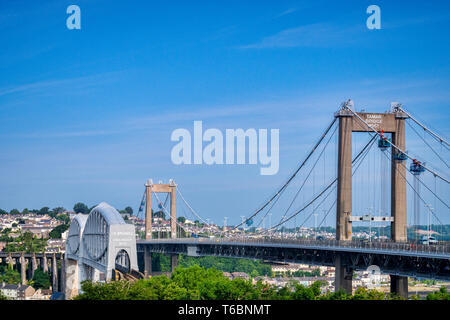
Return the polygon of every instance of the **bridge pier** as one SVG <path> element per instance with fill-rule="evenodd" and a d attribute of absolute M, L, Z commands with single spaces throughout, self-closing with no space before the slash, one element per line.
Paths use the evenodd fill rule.
<path fill-rule="evenodd" d="M 57 263 L 56 254 L 54 253 L 53 252 L 51 260 L 52 266 L 52 291 L 54 292 L 58 292 L 58 276 Z"/>
<path fill-rule="evenodd" d="M 32 254 L 31 263 L 31 278 L 35 277 L 34 276 L 35 270 L 37 269 L 37 265 L 36 254 L 34 253 Z"/>
<path fill-rule="evenodd" d="M 27 282 L 26 277 L 26 263 L 24 255 L 24 254 L 22 251 L 20 258 L 20 265 L 21 283 L 22 285 L 26 285 Z"/>
<path fill-rule="evenodd" d="M 337 254 L 336 258 L 335 267 L 335 291 L 343 290 L 348 294 L 352 294 L 352 285 L 353 273 L 353 269 L 350 268 L 344 265 L 342 259 L 341 255 Z"/>
<path fill-rule="evenodd" d="M 7 259 L 8 266 L 12 271 L 13 267 L 13 261 L 11 253 L 9 253 Z"/>
<path fill-rule="evenodd" d="M 152 272 L 152 254 L 146 246 L 144 253 L 144 274 L 145 278 L 149 278 L 151 276 Z"/>
<path fill-rule="evenodd" d="M 175 255 L 171 255 L 171 272 L 174 272 L 174 270 L 178 265 L 178 256 L 176 253 Z"/>
<path fill-rule="evenodd" d="M 61 266 L 60 270 L 60 281 L 59 285 L 60 291 L 61 292 L 65 295 L 65 276 L 66 278 L 65 271 L 65 260 L 61 254 L 60 258 L 60 262 Z"/>
<path fill-rule="evenodd" d="M 47 259 L 45 251 L 43 254 L 42 261 L 42 268 L 45 273 L 48 273 L 48 264 Z"/>
<path fill-rule="evenodd" d="M 390 275 L 390 292 L 398 295 L 403 298 L 407 299 L 408 297 L 408 277 L 395 275 Z"/>
<path fill-rule="evenodd" d="M 79 292 L 78 293 L 79 275 L 79 270 L 78 261 L 70 259 L 66 259 L 64 265 L 65 270 L 64 275 L 65 273 L 65 279 L 64 284 L 65 290 L 63 291 L 65 294 L 65 298 L 67 299 L 71 299 L 76 296 L 77 296 Z"/>

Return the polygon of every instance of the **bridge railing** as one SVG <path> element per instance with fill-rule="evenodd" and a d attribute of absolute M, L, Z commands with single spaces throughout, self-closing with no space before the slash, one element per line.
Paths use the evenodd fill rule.
<path fill-rule="evenodd" d="M 407 252 L 427 253 L 436 254 L 450 254 L 450 243 L 441 243 L 434 245 L 430 245 L 418 244 L 407 242 L 377 241 L 365 241 L 351 240 L 347 241 L 328 239 L 324 240 L 306 239 L 287 239 L 241 238 L 184 238 L 182 239 L 163 239 L 164 242 L 181 242 L 216 243 L 225 243 L 230 242 L 254 244 L 285 244 L 325 247 L 348 248 L 372 250 L 383 250 Z M 158 240 L 150 240 L 153 241 L 158 242 Z"/>
<path fill-rule="evenodd" d="M 445 254 L 450 253 L 450 244 L 444 243 L 433 245 L 416 244 L 409 242 L 376 241 L 345 240 L 339 240 L 327 239 L 323 240 L 305 239 L 248 239 L 244 241 L 252 242 L 288 244 L 294 244 L 312 246 L 341 247 L 348 248 L 378 250 L 405 251 L 427 253 L 440 253 Z M 236 239 L 235 241 L 240 241 Z"/>

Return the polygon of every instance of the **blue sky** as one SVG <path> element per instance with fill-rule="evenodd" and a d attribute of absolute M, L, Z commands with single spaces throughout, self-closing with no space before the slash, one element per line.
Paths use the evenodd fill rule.
<path fill-rule="evenodd" d="M 342 101 L 352 97 L 357 107 L 376 112 L 384 112 L 392 101 L 398 101 L 438 132 L 449 137 L 450 83 L 450 3 L 438 1 L 190 1 L 57 1 L 1 1 L 0 6 L 0 164 L 0 209 L 65 206 L 70 209 L 78 200 L 91 205 L 105 201 L 120 209 L 128 205 L 137 209 L 146 179 L 161 180 L 175 179 L 186 197 L 201 215 L 221 223 L 227 215 L 230 223 L 237 223 L 242 215 L 247 216 L 281 184 L 304 156 L 330 120 Z M 206 128 L 280 128 L 280 170 L 276 176 L 260 176 L 258 166 L 174 166 L 170 159 L 170 133 L 177 128 L 192 128 L 194 120 L 201 120 Z M 76 3 L 81 9 L 81 30 L 67 30 L 66 7 Z M 366 8 L 375 3 L 381 8 L 381 30 L 368 30 Z M 429 155 L 412 135 L 407 143 L 416 154 Z M 448 170 L 434 159 L 431 163 L 449 177 Z M 438 207 L 445 222 L 450 223 L 450 214 Z M 448 187 L 442 186 L 442 194 L 448 200 Z"/>

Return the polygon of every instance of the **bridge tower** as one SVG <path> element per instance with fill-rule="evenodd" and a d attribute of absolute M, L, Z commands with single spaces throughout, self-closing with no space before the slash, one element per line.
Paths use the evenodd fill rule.
<path fill-rule="evenodd" d="M 174 239 L 176 238 L 176 186 L 175 182 L 171 178 L 169 184 L 153 184 L 152 179 L 149 179 L 145 185 L 146 189 L 146 208 L 145 231 L 145 239 L 148 240 L 152 238 L 152 212 L 151 207 L 152 193 L 170 193 L 170 211 L 171 233 L 171 238 Z"/>
<path fill-rule="evenodd" d="M 151 207 L 152 193 L 170 193 L 170 214 L 171 234 L 171 238 L 173 239 L 177 238 L 176 227 L 176 185 L 174 181 L 170 178 L 169 184 L 153 184 L 152 179 L 149 179 L 145 185 L 146 189 L 146 206 L 145 229 L 145 240 L 149 240 L 152 239 L 152 211 Z M 144 272 L 145 276 L 150 276 L 152 272 L 152 254 L 146 249 L 144 253 Z M 172 270 L 178 263 L 178 255 L 171 255 L 171 260 Z"/>
<path fill-rule="evenodd" d="M 405 151 L 405 119 L 409 117 L 394 105 L 388 113 L 372 113 L 354 112 L 351 108 L 349 101 L 335 115 L 339 120 L 338 163 L 336 230 L 336 240 L 352 240 L 352 221 L 357 220 L 352 215 L 352 132 L 373 132 L 372 128 L 379 132 L 392 133 L 392 144 Z M 391 240 L 398 242 L 407 242 L 406 221 L 407 216 L 406 205 L 406 191 L 405 168 L 400 162 L 395 160 L 394 155 L 397 151 L 392 147 L 391 166 Z M 337 256 L 336 263 L 335 284 L 336 290 L 342 289 L 351 294 L 352 286 L 352 277 L 353 271 L 348 268 L 349 263 L 343 260 L 342 256 Z M 395 292 L 404 297 L 408 295 L 407 277 L 391 275 L 391 291 Z"/>

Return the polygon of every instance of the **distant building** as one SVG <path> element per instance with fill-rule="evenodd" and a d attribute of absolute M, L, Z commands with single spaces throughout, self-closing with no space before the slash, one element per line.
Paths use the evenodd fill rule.
<path fill-rule="evenodd" d="M 301 269 L 301 265 L 285 264 L 287 265 L 272 265 L 272 272 L 293 272 L 297 271 Z"/>
<path fill-rule="evenodd" d="M 243 272 L 235 272 L 231 273 L 231 274 L 233 278 L 234 279 L 239 278 L 247 280 L 249 279 L 249 275 L 247 273 Z"/>
<path fill-rule="evenodd" d="M 223 272 L 223 275 L 231 280 L 233 279 L 233 277 L 231 273 L 227 272 Z"/>
<path fill-rule="evenodd" d="M 311 286 L 314 282 L 318 281 L 322 281 L 327 284 L 325 285 L 327 286 L 331 286 L 334 280 L 334 278 L 326 277 L 296 277 L 292 279 L 298 281 L 299 284 L 306 286 Z"/>
<path fill-rule="evenodd" d="M 14 300 L 24 300 L 28 299 L 34 295 L 35 291 L 35 289 L 30 286 L 26 285 L 16 284 L 8 284 L 2 283 L 1 287 L 0 288 L 0 292 L 9 299 Z"/>
<path fill-rule="evenodd" d="M 52 294 L 52 291 L 48 289 L 37 289 L 33 295 L 27 299 L 25 300 L 49 300 Z"/>
<path fill-rule="evenodd" d="M 38 238 L 48 238 L 49 236 L 49 234 L 52 229 L 51 227 L 44 227 L 32 225 L 23 225 L 21 231 L 22 233 L 29 232 L 30 232 Z"/>

